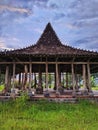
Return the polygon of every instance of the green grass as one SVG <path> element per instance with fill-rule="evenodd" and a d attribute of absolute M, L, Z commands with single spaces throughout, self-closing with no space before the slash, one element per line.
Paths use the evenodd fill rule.
<path fill-rule="evenodd" d="M 43 100 L 36 102 L 29 102 L 24 99 L 26 98 L 21 98 L 14 101 L 2 102 L 0 102 L 0 130 L 98 130 L 98 104 L 87 102 L 89 101 L 80 101 L 80 102 L 75 104 L 63 103 L 58 103 L 50 102 L 52 103 Z"/>
<path fill-rule="evenodd" d="M 3 91 L 4 87 L 4 85 L 0 85 L 0 92 Z"/>
<path fill-rule="evenodd" d="M 94 87 L 92 87 L 92 90 L 98 90 L 98 86 Z"/>

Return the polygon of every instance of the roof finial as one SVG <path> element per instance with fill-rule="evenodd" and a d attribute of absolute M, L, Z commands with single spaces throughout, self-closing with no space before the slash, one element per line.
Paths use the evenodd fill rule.
<path fill-rule="evenodd" d="M 47 23 L 46 28 L 50 27 L 49 28 L 51 27 L 52 29 L 51 23 L 49 21 L 48 24 Z"/>

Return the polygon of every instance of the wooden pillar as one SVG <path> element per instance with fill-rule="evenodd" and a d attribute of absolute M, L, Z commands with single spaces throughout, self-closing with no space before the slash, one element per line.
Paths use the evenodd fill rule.
<path fill-rule="evenodd" d="M 2 76 L 1 71 L 1 66 L 0 69 L 0 81 L 1 81 L 1 74 Z M 0 82 L 0 83 L 1 83 L 1 82 Z"/>
<path fill-rule="evenodd" d="M 72 62 L 71 66 L 72 72 L 72 84 L 73 90 L 75 93 L 75 77 L 74 68 L 74 64 Z"/>
<path fill-rule="evenodd" d="M 56 61 L 56 88 L 58 92 L 59 82 L 59 78 L 58 67 L 58 63 Z"/>
<path fill-rule="evenodd" d="M 60 65 L 58 67 L 58 73 L 59 79 L 58 77 L 59 81 L 59 86 L 63 86 L 61 84 L 61 76 Z"/>
<path fill-rule="evenodd" d="M 25 78 L 24 73 L 20 74 L 22 75 L 22 89 L 24 89 L 24 76 Z"/>
<path fill-rule="evenodd" d="M 19 81 L 18 83 L 20 86 L 21 82 L 21 73 L 19 73 Z"/>
<path fill-rule="evenodd" d="M 79 87 L 78 82 L 78 74 L 75 74 L 76 86 L 76 90 L 77 92 L 79 88 L 77 87 Z"/>
<path fill-rule="evenodd" d="M 5 77 L 5 86 L 7 90 L 8 88 L 8 78 L 9 70 L 9 66 L 7 64 L 6 68 Z"/>
<path fill-rule="evenodd" d="M 88 62 L 87 67 L 88 79 L 88 87 L 89 91 L 91 91 L 91 87 L 90 74 L 90 66 Z"/>
<path fill-rule="evenodd" d="M 42 87 L 42 77 L 41 66 L 39 64 L 39 87 Z"/>
<path fill-rule="evenodd" d="M 36 73 L 34 73 L 34 87 L 36 88 L 37 81 L 36 80 Z"/>
<path fill-rule="evenodd" d="M 29 88 L 31 88 L 32 82 L 32 64 L 30 62 L 29 67 Z"/>
<path fill-rule="evenodd" d="M 12 79 L 13 77 L 12 84 L 12 88 L 16 87 L 15 86 L 15 68 L 16 66 L 14 62 L 13 65 L 13 74 Z"/>
<path fill-rule="evenodd" d="M 1 66 L 0 68 L 0 78 L 1 76 Z"/>
<path fill-rule="evenodd" d="M 56 86 L 56 72 L 54 72 L 54 89 L 55 91 L 57 87 Z"/>
<path fill-rule="evenodd" d="M 81 74 L 78 74 L 78 85 L 79 89 L 81 85 L 80 80 L 81 82 Z"/>
<path fill-rule="evenodd" d="M 8 78 L 8 89 L 11 88 L 11 73 L 9 73 Z"/>
<path fill-rule="evenodd" d="M 41 88 L 42 86 L 42 72 L 40 70 L 39 75 L 39 84 Z"/>
<path fill-rule="evenodd" d="M 24 83 L 24 90 L 27 86 L 26 87 L 27 82 L 27 77 L 28 69 L 26 64 L 24 67 L 25 72 Z"/>
<path fill-rule="evenodd" d="M 65 77 L 64 79 L 65 75 L 64 77 L 64 72 L 62 73 L 63 79 L 63 85 L 65 88 L 64 84 L 65 85 L 64 81 L 65 83 Z"/>
<path fill-rule="evenodd" d="M 68 73 L 66 71 L 66 87 L 68 90 Z"/>
<path fill-rule="evenodd" d="M 48 91 L 48 62 L 46 62 L 46 88 Z"/>
<path fill-rule="evenodd" d="M 86 66 L 87 65 L 83 64 L 83 86 L 86 91 Z"/>

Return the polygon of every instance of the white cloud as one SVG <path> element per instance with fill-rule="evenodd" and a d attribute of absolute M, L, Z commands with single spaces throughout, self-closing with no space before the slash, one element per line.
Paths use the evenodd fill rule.
<path fill-rule="evenodd" d="M 11 36 L 12 37 L 8 36 L 10 37 L 0 37 L 0 49 L 7 49 L 7 50 L 15 48 L 21 48 L 21 45 L 19 39 L 16 38 Z"/>
<path fill-rule="evenodd" d="M 4 49 L 8 50 L 13 49 L 8 47 L 7 47 L 4 39 L 0 37 L 0 50 L 6 50 Z"/>
<path fill-rule="evenodd" d="M 67 23 L 66 26 L 70 29 L 77 29 L 77 27 L 70 23 Z"/>
<path fill-rule="evenodd" d="M 39 33 L 42 34 L 42 29 L 38 28 L 36 28 L 33 30 Z"/>
<path fill-rule="evenodd" d="M 8 10 L 14 12 L 25 13 L 30 14 L 30 10 L 23 8 L 14 7 L 5 5 L 0 5 L 0 9 L 1 11 L 6 10 Z"/>
<path fill-rule="evenodd" d="M 0 48 L 5 47 L 6 47 L 4 39 L 0 37 Z"/>

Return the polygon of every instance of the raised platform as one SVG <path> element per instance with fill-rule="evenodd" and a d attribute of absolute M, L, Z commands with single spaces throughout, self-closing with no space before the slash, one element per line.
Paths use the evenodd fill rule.
<path fill-rule="evenodd" d="M 37 94 L 33 96 L 31 96 L 29 100 L 32 101 L 45 100 L 49 101 L 62 102 L 67 102 L 74 103 L 78 101 L 80 99 L 84 100 L 82 99 L 86 100 L 85 99 L 98 102 L 98 95 L 91 96 L 87 95 L 79 95 L 74 97 L 71 95 L 61 95 L 57 96 L 52 94 L 51 96 L 47 97 L 46 97 L 42 94 Z M 14 98 L 10 96 L 0 96 L 0 101 L 7 101 L 11 99 L 14 99 L 19 97 L 21 96 L 15 96 Z"/>
<path fill-rule="evenodd" d="M 59 102 L 72 102 L 73 103 L 81 99 L 84 100 L 86 99 L 89 100 L 97 101 L 98 103 L 98 91 L 93 91 L 93 95 L 87 95 L 81 94 L 77 93 L 79 94 L 75 93 L 78 95 L 73 95 L 72 90 L 68 90 L 70 91 L 66 91 L 62 94 L 58 93 L 60 92 L 52 91 L 45 92 L 42 94 L 36 94 L 33 96 L 34 95 L 31 96 L 30 94 L 29 98 L 30 96 L 29 100 L 32 101 L 45 100 Z M 12 93 L 9 93 L 10 96 L 6 96 L 0 95 L 0 101 L 7 101 L 11 99 L 15 99 L 21 96 L 18 96 Z M 29 96 L 29 93 L 28 94 Z"/>

